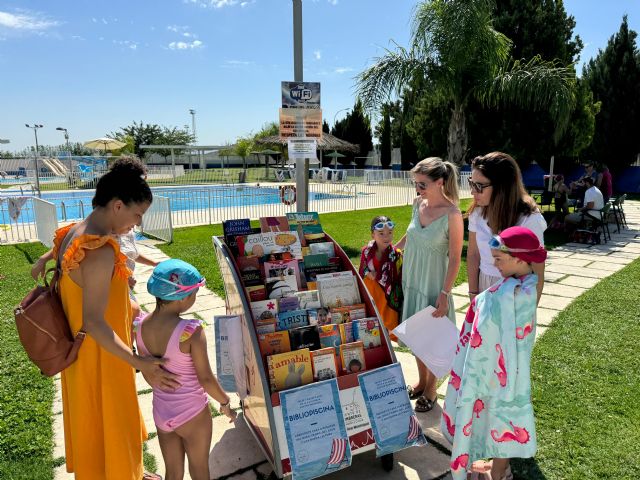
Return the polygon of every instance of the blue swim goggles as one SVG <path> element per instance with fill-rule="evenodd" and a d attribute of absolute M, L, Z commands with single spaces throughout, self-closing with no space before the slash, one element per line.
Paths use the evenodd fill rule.
<path fill-rule="evenodd" d="M 508 247 L 504 244 L 503 239 L 498 235 L 494 235 L 488 242 L 490 248 L 499 250 L 503 252 L 510 253 L 510 252 L 517 253 L 527 253 L 539 251 L 540 247 L 533 249 L 512 248 Z"/>

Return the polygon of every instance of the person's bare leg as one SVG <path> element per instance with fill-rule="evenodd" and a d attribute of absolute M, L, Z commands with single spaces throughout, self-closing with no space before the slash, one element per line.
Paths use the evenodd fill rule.
<path fill-rule="evenodd" d="M 209 475 L 209 457 L 211 444 L 212 428 L 212 419 L 208 404 L 198 415 L 177 429 L 175 430 L 182 438 L 188 460 L 188 467 L 192 480 L 210 480 Z"/>
<path fill-rule="evenodd" d="M 509 458 L 493 458 L 492 463 L 491 474 L 492 480 L 502 480 L 509 465 Z"/>
<path fill-rule="evenodd" d="M 174 432 L 165 432 L 159 429 L 157 429 L 159 443 L 165 465 L 165 480 L 182 480 L 184 476 L 184 466 L 185 452 L 182 438 Z"/>
<path fill-rule="evenodd" d="M 419 375 L 417 384 L 414 385 L 413 388 L 414 391 L 419 392 L 424 391 L 426 384 L 427 378 L 427 374 L 428 370 L 424 363 L 416 357 L 416 362 L 418 371 L 418 375 Z"/>
<path fill-rule="evenodd" d="M 437 399 L 437 378 L 425 365 L 426 375 L 424 396 L 435 404 Z"/>

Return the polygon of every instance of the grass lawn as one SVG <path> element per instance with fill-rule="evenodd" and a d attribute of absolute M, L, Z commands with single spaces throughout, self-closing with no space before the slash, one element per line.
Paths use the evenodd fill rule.
<path fill-rule="evenodd" d="M 370 222 L 375 215 L 387 215 L 396 222 L 394 241 L 398 242 L 406 230 L 411 219 L 412 206 L 403 207 L 379 208 L 368 210 L 320 214 L 320 220 L 324 229 L 344 250 L 354 265 L 359 266 L 361 248 L 370 240 Z M 212 235 L 221 236 L 222 232 L 221 224 L 174 229 L 174 240 L 172 244 L 162 244 L 158 247 L 169 256 L 182 259 L 194 265 L 207 279 L 209 288 L 223 298 L 225 294 L 211 240 Z M 461 268 L 454 284 L 458 285 L 467 281 L 466 262 L 467 241 L 468 235 L 466 219 Z M 546 248 L 552 248 L 567 242 L 566 235 L 561 232 L 546 231 L 545 236 Z M 470 199 L 461 200 L 461 210 L 466 211 L 471 203 Z M 545 212 L 548 222 L 553 215 L 551 212 Z M 258 221 L 253 221 L 252 226 L 259 226 Z"/>
<path fill-rule="evenodd" d="M 638 354 L 638 339 L 640 335 L 640 307 L 638 301 L 638 285 L 640 281 L 640 259 L 606 279 L 581 296 L 555 319 L 551 327 L 536 344 L 533 354 L 532 373 L 533 398 L 537 421 L 539 451 L 535 460 L 517 461 L 518 478 L 556 480 L 585 479 L 638 479 L 640 464 L 640 358 Z"/>
<path fill-rule="evenodd" d="M 52 430 L 51 409 L 54 393 L 53 380 L 41 375 L 38 370 L 28 359 L 18 339 L 13 318 L 13 309 L 34 284 L 29 272 L 33 261 L 47 250 L 39 243 L 0 247 L 0 341 L 2 351 L 0 358 L 0 479 L 24 479 L 35 480 L 52 478 L 53 461 L 52 456 Z"/>

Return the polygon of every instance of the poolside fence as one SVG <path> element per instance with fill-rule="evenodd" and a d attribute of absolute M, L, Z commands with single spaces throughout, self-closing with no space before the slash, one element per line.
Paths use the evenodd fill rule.
<path fill-rule="evenodd" d="M 236 183 L 217 188 L 211 185 L 181 186 L 177 188 L 162 188 L 154 192 L 155 200 L 143 219 L 142 229 L 144 233 L 168 242 L 172 240 L 173 228 L 220 223 L 224 220 L 235 218 L 257 218 L 265 216 L 281 216 L 288 212 L 296 211 L 296 204 L 285 205 L 279 198 L 280 187 L 294 184 L 295 172 L 286 169 L 287 178 L 280 182 L 242 184 Z M 312 173 L 316 177 L 309 182 L 309 210 L 324 213 L 370 209 L 409 205 L 413 202 L 416 194 L 411 173 L 386 170 L 342 170 L 322 169 Z M 56 205 L 33 196 L 31 192 L 14 190 L 6 196 L 0 196 L 0 243 L 15 243 L 38 240 L 49 246 L 55 229 L 58 225 L 85 218 L 92 210 L 90 199 L 92 192 L 82 198 L 76 195 L 84 190 L 75 190 L 66 196 L 64 190 L 56 193 Z M 460 180 L 460 198 L 470 197 L 468 182 L 469 172 L 462 172 Z M 171 171 L 163 173 L 171 175 Z"/>

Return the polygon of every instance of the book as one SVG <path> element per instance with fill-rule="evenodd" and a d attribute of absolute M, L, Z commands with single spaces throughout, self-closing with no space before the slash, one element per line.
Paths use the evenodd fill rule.
<path fill-rule="evenodd" d="M 318 331 L 315 326 L 305 326 L 301 327 L 293 328 L 288 331 L 290 339 L 291 350 L 307 349 L 312 350 L 316 350 L 320 348 L 320 343 Z"/>
<path fill-rule="evenodd" d="M 309 324 L 307 310 L 295 310 L 293 311 L 281 312 L 277 314 L 276 321 L 276 331 L 287 330 L 293 328 L 304 326 L 308 326 Z"/>
<path fill-rule="evenodd" d="M 298 290 L 297 282 L 295 276 L 282 276 L 280 277 L 268 278 L 265 283 L 267 299 L 278 299 L 282 297 L 291 296 Z"/>
<path fill-rule="evenodd" d="M 273 252 L 271 253 L 263 256 L 261 260 L 263 262 L 272 261 L 270 262 L 282 261 L 286 261 L 290 260 L 294 258 L 291 252 Z"/>
<path fill-rule="evenodd" d="M 321 348 L 331 347 L 335 349 L 337 354 L 339 351 L 339 347 L 342 342 L 340 330 L 338 324 L 329 324 L 327 325 L 318 325 L 317 328 L 319 336 Z"/>
<path fill-rule="evenodd" d="M 331 278 L 326 278 L 321 280 L 317 280 L 317 284 L 321 303 L 323 307 L 336 307 L 360 304 L 361 300 L 360 294 L 357 283 L 356 277 L 352 275 L 343 277 Z"/>
<path fill-rule="evenodd" d="M 301 309 L 298 297 L 294 296 L 289 297 L 283 297 L 278 299 L 278 308 L 279 312 L 286 312 Z"/>
<path fill-rule="evenodd" d="M 319 254 L 311 254 L 303 256 L 303 260 L 304 262 L 305 268 L 320 267 L 329 266 L 329 256 L 323 252 Z"/>
<path fill-rule="evenodd" d="M 267 357 L 267 364 L 270 387 L 272 392 L 279 391 L 304 385 L 313 382 L 313 376 L 310 352 L 308 348 L 299 350 L 271 355 Z"/>
<path fill-rule="evenodd" d="M 262 257 L 274 253 L 280 253 L 289 252 L 294 258 L 302 259 L 301 245 L 297 232 L 290 231 L 288 232 L 270 232 L 240 236 L 236 237 L 239 256 L 255 256 Z"/>
<path fill-rule="evenodd" d="M 296 231 L 305 247 L 307 244 L 307 235 L 314 235 L 321 234 L 324 239 L 324 234 L 320 222 L 319 217 L 317 212 L 290 212 L 286 214 L 289 225 L 291 231 Z"/>
<path fill-rule="evenodd" d="M 276 301 L 267 299 L 261 301 L 251 302 L 251 310 L 254 318 L 254 322 L 260 319 L 275 318 L 278 312 L 277 303 Z"/>
<path fill-rule="evenodd" d="M 303 233 L 306 244 L 309 245 L 313 243 L 322 242 L 326 241 L 326 236 L 324 232 L 313 233 L 311 232 L 305 232 Z"/>
<path fill-rule="evenodd" d="M 253 232 L 249 219 L 234 219 L 232 220 L 222 221 L 223 231 L 225 242 L 235 257 L 238 255 L 238 250 L 236 238 L 237 236 L 250 234 Z"/>
<path fill-rule="evenodd" d="M 347 323 L 343 323 L 338 325 L 340 332 L 341 339 L 341 343 L 345 344 L 346 343 L 350 343 L 354 341 L 353 329 L 353 325 L 352 321 Z"/>
<path fill-rule="evenodd" d="M 263 280 L 260 263 L 260 259 L 257 257 L 238 257 L 237 262 L 238 268 L 242 282 L 245 287 L 253 286 L 263 284 Z"/>
<path fill-rule="evenodd" d="M 261 334 L 258 334 L 258 341 L 261 354 L 265 358 L 268 356 L 280 353 L 291 351 L 291 347 L 288 332 L 285 331 L 281 332 L 277 332 Z"/>
<path fill-rule="evenodd" d="M 317 325 L 326 325 L 331 323 L 331 320 L 328 309 L 327 309 L 323 307 L 319 307 L 321 308 L 308 310 L 309 311 L 315 310 L 315 314 Z"/>
<path fill-rule="evenodd" d="M 262 217 L 259 219 L 261 230 L 261 232 L 282 232 L 290 230 L 289 224 L 286 216 L 277 216 L 275 217 Z"/>
<path fill-rule="evenodd" d="M 342 369 L 346 374 L 357 373 L 366 370 L 366 366 L 364 352 L 364 348 L 361 341 L 342 344 L 340 347 L 340 353 Z"/>
<path fill-rule="evenodd" d="M 312 254 L 319 254 L 323 253 L 330 257 L 335 257 L 335 247 L 333 242 L 327 241 L 311 243 L 309 245 Z"/>
<path fill-rule="evenodd" d="M 316 281 L 319 280 L 329 279 L 333 278 L 352 277 L 354 273 L 349 270 L 345 270 L 347 271 L 339 271 L 323 273 L 318 273 L 316 277 Z M 335 258 L 337 257 L 332 257 Z"/>
<path fill-rule="evenodd" d="M 330 262 L 328 265 L 324 266 L 307 267 L 305 264 L 304 273 L 307 282 L 317 282 L 317 275 L 329 273 L 334 273 L 338 271 L 340 267 L 338 264 L 332 263 Z"/>
<path fill-rule="evenodd" d="M 264 271 L 265 279 L 284 276 L 294 276 L 296 279 L 297 288 L 300 288 L 301 284 L 299 264 L 297 259 L 292 259 L 288 260 L 270 261 L 265 261 L 263 265 Z"/>
<path fill-rule="evenodd" d="M 379 323 L 377 318 L 372 317 L 355 320 L 352 322 L 353 326 L 353 336 L 355 341 L 362 341 L 365 349 L 381 346 L 381 332 Z"/>
<path fill-rule="evenodd" d="M 346 323 L 353 321 L 351 320 L 366 318 L 366 309 L 365 304 L 361 304 L 351 305 L 340 307 L 334 307 L 330 308 L 330 315 L 331 323 L 337 323 L 335 324 Z"/>
<path fill-rule="evenodd" d="M 301 309 L 316 309 L 321 307 L 320 301 L 319 294 L 317 290 L 309 290 L 305 291 L 299 291 L 294 293 L 294 296 L 299 300 L 299 304 Z"/>
<path fill-rule="evenodd" d="M 259 319 L 255 321 L 256 333 L 261 334 L 274 333 L 276 330 L 276 318 L 274 317 L 263 319 Z"/>
<path fill-rule="evenodd" d="M 335 349 L 331 348 L 323 348 L 311 352 L 312 365 L 313 369 L 313 377 L 314 381 L 320 381 L 338 377 L 338 367 L 336 353 Z"/>
<path fill-rule="evenodd" d="M 250 301 L 253 302 L 264 300 L 268 299 L 267 298 L 265 285 L 261 284 L 261 285 L 250 286 L 245 288 L 245 290 Z"/>

